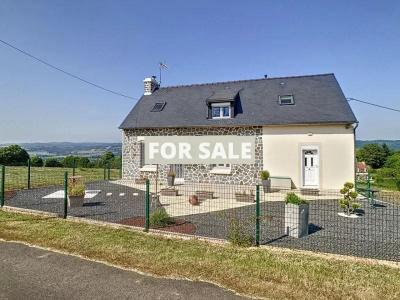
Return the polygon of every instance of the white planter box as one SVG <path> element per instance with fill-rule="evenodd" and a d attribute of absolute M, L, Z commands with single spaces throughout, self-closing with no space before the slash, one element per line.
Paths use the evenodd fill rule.
<path fill-rule="evenodd" d="M 292 237 L 299 238 L 308 235 L 309 211 L 309 204 L 296 205 L 292 204 L 285 204 L 285 233 Z"/>

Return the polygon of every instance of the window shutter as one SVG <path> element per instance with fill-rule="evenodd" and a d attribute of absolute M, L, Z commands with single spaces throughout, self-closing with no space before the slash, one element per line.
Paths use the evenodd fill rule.
<path fill-rule="evenodd" d="M 145 144 L 142 142 L 140 142 L 140 167 L 143 167 L 145 164 Z"/>

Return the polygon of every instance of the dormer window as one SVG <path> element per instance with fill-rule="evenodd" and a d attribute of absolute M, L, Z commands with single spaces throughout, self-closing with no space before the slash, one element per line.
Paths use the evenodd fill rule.
<path fill-rule="evenodd" d="M 294 103 L 294 99 L 293 95 L 280 95 L 279 98 L 279 104 L 282 105 L 293 105 Z"/>
<path fill-rule="evenodd" d="M 225 103 L 212 103 L 211 106 L 212 119 L 231 118 L 231 103 L 227 102 Z"/>

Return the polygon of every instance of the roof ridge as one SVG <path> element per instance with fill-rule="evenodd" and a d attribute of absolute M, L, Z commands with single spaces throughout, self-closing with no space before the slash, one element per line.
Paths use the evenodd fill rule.
<path fill-rule="evenodd" d="M 199 86 L 216 85 L 230 83 L 236 83 L 252 81 L 272 80 L 281 79 L 301 78 L 306 77 L 313 77 L 324 76 L 333 75 L 334 77 L 334 73 L 322 73 L 318 74 L 305 75 L 285 76 L 280 77 L 260 78 L 253 79 L 235 80 L 228 81 L 214 82 L 205 83 L 189 84 L 171 86 L 161 87 L 158 89 L 166 89 L 175 88 L 188 87 Z"/>

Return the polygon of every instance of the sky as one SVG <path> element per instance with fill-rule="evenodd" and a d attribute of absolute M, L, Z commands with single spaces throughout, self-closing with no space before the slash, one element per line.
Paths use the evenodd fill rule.
<path fill-rule="evenodd" d="M 400 98 L 398 89 L 400 85 L 400 1 L 163 1 L 58 1 L 44 1 L 0 0 L 0 38 L 34 55 L 87 80 L 138 99 L 143 93 L 143 78 L 158 74 L 158 61 L 165 61 L 168 67 L 163 76 L 162 86 L 259 78 L 267 74 L 272 77 L 327 73 L 334 73 L 347 97 L 352 97 L 400 109 Z M 5 46 L 0 43 L 0 143 L 64 141 L 83 142 L 121 142 L 121 131 L 117 128 L 135 104 L 135 100 L 117 96 L 95 88 L 47 67 Z M 352 101 L 351 106 L 360 123 L 357 132 L 357 139 L 400 139 L 400 113 L 379 109 Z"/>

